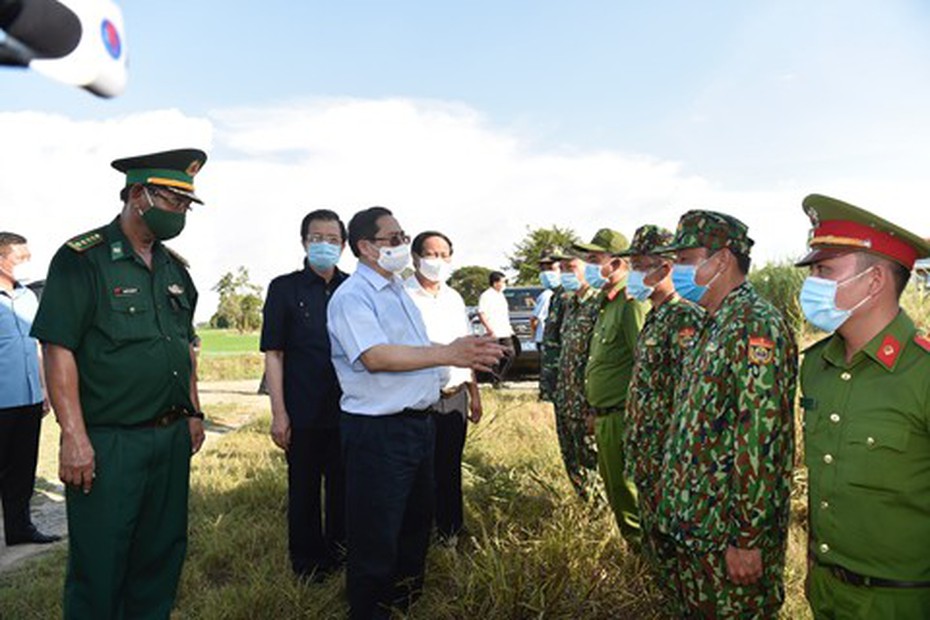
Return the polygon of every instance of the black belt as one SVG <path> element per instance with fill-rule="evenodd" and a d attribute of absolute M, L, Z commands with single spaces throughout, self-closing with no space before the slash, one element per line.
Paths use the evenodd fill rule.
<path fill-rule="evenodd" d="M 860 587 L 876 587 L 906 589 L 915 589 L 930 588 L 930 582 L 926 581 L 903 581 L 886 579 L 867 576 L 857 573 L 836 565 L 828 564 L 817 561 L 816 563 L 831 572 L 834 577 L 840 581 L 849 585 Z"/>
<path fill-rule="evenodd" d="M 429 408 L 423 409 L 418 409 L 406 408 L 393 416 L 397 417 L 423 420 L 428 419 L 431 414 L 435 411 Z"/>
<path fill-rule="evenodd" d="M 192 413 L 185 408 L 181 407 L 172 407 L 167 410 L 155 418 L 147 421 L 131 425 L 130 428 L 163 428 L 168 426 L 183 418 L 192 417 Z"/>

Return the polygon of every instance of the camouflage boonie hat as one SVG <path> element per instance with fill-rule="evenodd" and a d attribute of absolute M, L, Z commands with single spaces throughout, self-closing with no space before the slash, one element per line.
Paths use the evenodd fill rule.
<path fill-rule="evenodd" d="M 719 212 L 700 210 L 691 210 L 681 216 L 674 239 L 670 245 L 657 249 L 655 253 L 665 253 L 692 248 L 703 247 L 713 252 L 725 248 L 729 248 L 734 252 L 749 256 L 754 241 L 748 236 L 748 229 L 746 225 L 736 218 Z"/>
<path fill-rule="evenodd" d="M 608 228 L 601 228 L 594 236 L 589 244 L 577 243 L 573 244 L 572 249 L 587 252 L 600 252 L 615 253 L 625 250 L 629 245 L 628 241 L 622 233 Z"/>
<path fill-rule="evenodd" d="M 618 257 L 638 256 L 656 254 L 656 249 L 665 247 L 672 243 L 674 236 L 672 232 L 665 228 L 654 225 L 647 224 L 638 228 L 635 233 L 629 248 L 620 252 L 614 253 L 613 256 Z"/>

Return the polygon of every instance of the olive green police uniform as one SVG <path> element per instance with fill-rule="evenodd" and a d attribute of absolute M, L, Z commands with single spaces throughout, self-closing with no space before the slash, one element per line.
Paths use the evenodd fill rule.
<path fill-rule="evenodd" d="M 644 321 L 647 308 L 645 304 L 627 298 L 625 279 L 612 287 L 598 292 L 599 310 L 592 334 L 585 374 L 585 395 L 596 416 L 594 425 L 598 467 L 607 498 L 623 538 L 637 550 L 641 546 L 640 519 L 637 504 L 637 491 L 630 478 L 625 475 L 625 456 L 622 442 L 626 402 L 633 366 L 635 345 Z M 575 246 L 580 250 L 620 253 L 630 247 L 625 237 L 617 231 L 601 229 L 590 244 Z"/>
<path fill-rule="evenodd" d="M 69 533 L 69 556 L 64 605 L 66 618 L 168 618 L 174 599 L 187 545 L 187 506 L 191 437 L 186 417 L 196 413 L 191 398 L 193 316 L 198 294 L 182 260 L 156 240 L 152 248 L 151 270 L 135 253 L 116 219 L 110 224 L 69 240 L 54 256 L 32 334 L 41 341 L 71 350 L 77 364 L 81 407 L 95 459 L 95 481 L 89 494 L 69 484 L 66 492 Z M 178 151 L 188 156 L 183 165 L 206 159 L 200 151 Z M 145 182 L 156 186 L 161 175 Z M 160 161 L 162 168 L 175 160 Z"/>
<path fill-rule="evenodd" d="M 847 362 L 844 337 L 834 333 L 806 350 L 801 369 L 801 403 L 804 418 L 805 460 L 809 470 L 810 568 L 808 596 L 815 618 L 930 618 L 930 341 L 920 334 L 903 310 Z M 804 206 L 814 224 L 810 254 L 798 264 L 807 265 L 841 251 L 866 251 L 892 259 L 910 269 L 916 258 L 930 255 L 930 243 L 869 213 L 833 199 L 814 195 L 805 199 Z"/>

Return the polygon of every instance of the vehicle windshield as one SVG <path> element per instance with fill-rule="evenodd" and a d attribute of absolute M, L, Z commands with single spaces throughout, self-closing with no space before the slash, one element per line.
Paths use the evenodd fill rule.
<path fill-rule="evenodd" d="M 534 311 L 536 299 L 542 291 L 542 287 L 513 287 L 504 289 L 504 294 L 507 300 L 510 312 L 530 312 Z"/>

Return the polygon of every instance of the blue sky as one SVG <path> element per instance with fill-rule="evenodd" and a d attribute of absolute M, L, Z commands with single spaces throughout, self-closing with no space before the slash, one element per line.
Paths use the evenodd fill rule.
<path fill-rule="evenodd" d="M 408 230 L 429 226 L 452 230 L 463 262 L 498 266 L 528 225 L 571 225 L 584 237 L 607 225 L 627 232 L 652 219 L 671 228 L 686 208 L 716 208 L 744 218 L 757 237 L 760 260 L 791 257 L 802 251 L 807 226 L 798 206 L 803 195 L 815 191 L 850 200 L 927 234 L 928 168 L 930 164 L 930 16 L 926 3 L 915 1 L 501 2 L 152 2 L 122 1 L 130 58 L 130 82 L 124 95 L 108 102 L 27 72 L 0 70 L 0 127 L 15 146 L 0 162 L 9 173 L 0 185 L 0 204 L 20 228 L 37 226 L 23 210 L 60 213 L 51 232 L 42 237 L 37 258 L 49 255 L 65 237 L 89 228 L 114 211 L 113 201 L 85 216 L 44 191 L 28 193 L 8 187 L 9 180 L 29 174 L 73 178 L 69 202 L 110 200 L 117 179 L 106 168 L 110 157 L 189 144 L 209 149 L 211 159 L 202 175 L 202 193 L 222 204 L 195 216 L 211 241 L 178 240 L 200 262 L 204 290 L 225 269 L 251 261 L 260 280 L 293 266 L 300 247 L 270 252 L 247 223 L 260 204 L 264 235 L 290 237 L 294 222 L 307 207 L 335 206 L 347 219 L 355 209 L 377 203 L 393 207 Z M 241 249 L 231 256 L 220 239 L 236 239 Z M 50 166 L 87 170 L 57 173 Z"/>

